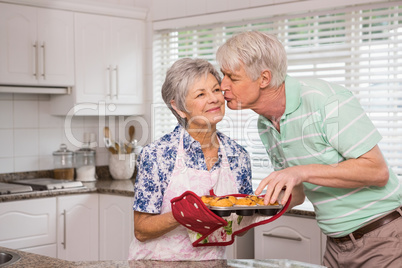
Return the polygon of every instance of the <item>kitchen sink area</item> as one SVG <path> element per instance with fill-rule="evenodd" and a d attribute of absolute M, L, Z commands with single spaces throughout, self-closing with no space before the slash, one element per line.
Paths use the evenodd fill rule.
<path fill-rule="evenodd" d="M 4 251 L 0 251 L 0 267 L 6 267 L 12 264 L 13 264 L 21 259 L 20 255 L 14 252 Z"/>

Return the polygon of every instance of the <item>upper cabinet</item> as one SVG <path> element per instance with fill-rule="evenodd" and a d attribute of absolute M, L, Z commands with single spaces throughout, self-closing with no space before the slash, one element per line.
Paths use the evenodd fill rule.
<path fill-rule="evenodd" d="M 52 114 L 89 115 L 129 115 L 142 113 L 143 95 L 143 63 L 145 28 L 145 23 L 141 20 L 80 13 L 75 13 L 75 58 L 76 84 L 71 96 L 53 96 L 52 107 Z"/>
<path fill-rule="evenodd" d="M 70 86 L 74 85 L 74 18 L 72 12 L 0 3 L 0 85 L 43 86 Z"/>

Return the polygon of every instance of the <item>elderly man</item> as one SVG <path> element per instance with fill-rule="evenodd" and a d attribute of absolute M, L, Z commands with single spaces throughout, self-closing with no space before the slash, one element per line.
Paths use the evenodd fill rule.
<path fill-rule="evenodd" d="M 318 224 L 324 234 L 328 236 L 323 265 L 330 267 L 402 267 L 402 230 L 401 191 L 400 184 L 395 174 L 388 167 L 378 146 L 381 136 L 365 113 L 360 104 L 350 91 L 341 86 L 316 79 L 296 79 L 287 75 L 287 62 L 285 49 L 275 36 L 257 32 L 244 32 L 229 39 L 217 52 L 217 59 L 224 77 L 221 84 L 229 109 L 251 109 L 260 115 L 258 122 L 259 133 L 275 171 L 263 179 L 256 191 L 258 195 L 266 188 L 265 203 L 276 201 L 281 190 L 286 189 L 281 202 L 286 202 L 292 193 L 292 205 L 300 204 L 306 195 L 314 207 Z"/>

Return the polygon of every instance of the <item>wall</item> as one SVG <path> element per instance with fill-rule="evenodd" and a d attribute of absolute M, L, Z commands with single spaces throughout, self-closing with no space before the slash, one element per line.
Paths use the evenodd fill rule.
<path fill-rule="evenodd" d="M 60 116 L 53 116 L 49 114 L 50 100 L 50 96 L 45 94 L 16 94 L 0 93 L 0 173 L 7 173 L 53 169 L 53 158 L 52 153 L 58 149 L 61 143 L 66 143 L 69 149 L 74 151 L 79 148 L 73 145 L 66 136 L 65 125 L 65 118 Z M 82 141 L 84 132 L 90 132 L 95 133 L 99 145 L 96 149 L 97 161 L 97 165 L 107 165 L 108 161 L 108 155 L 103 142 L 103 126 L 106 125 L 112 126 L 116 136 L 118 131 L 128 132 L 118 123 L 128 118 L 108 117 L 105 118 L 76 116 L 72 118 L 71 130 L 75 139 Z M 64 0 L 67 2 L 72 2 L 101 5 L 115 5 L 123 8 L 127 6 L 131 7 L 150 8 L 152 1 L 144 0 Z M 147 65 L 145 75 L 145 89 L 151 89 L 151 66 Z M 152 41 L 146 41 L 147 60 L 152 58 Z M 147 39 L 152 40 L 151 27 L 150 22 L 147 26 Z M 143 118 L 150 123 L 150 110 Z M 150 103 L 151 95 L 145 94 L 145 98 L 146 102 Z M 147 143 L 150 140 L 151 126 L 149 125 Z M 141 129 L 137 134 L 135 138 L 139 138 Z M 152 90 L 145 90 L 145 93 L 152 92 Z"/>

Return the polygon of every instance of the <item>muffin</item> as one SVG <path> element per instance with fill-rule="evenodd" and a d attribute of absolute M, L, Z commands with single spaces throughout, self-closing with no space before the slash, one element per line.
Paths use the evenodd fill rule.
<path fill-rule="evenodd" d="M 227 197 L 234 205 L 236 202 L 236 197 L 232 196 L 227 196 Z"/>
<path fill-rule="evenodd" d="M 255 206 L 256 204 L 257 203 L 249 198 L 238 198 L 236 201 L 235 205 L 244 206 Z"/>
<path fill-rule="evenodd" d="M 257 203 L 259 205 L 265 206 L 264 202 L 264 198 L 258 198 Z M 277 201 L 273 204 L 267 204 L 270 206 L 275 205 L 279 205 L 279 204 Z"/>
<path fill-rule="evenodd" d="M 257 202 L 259 198 L 260 197 L 258 197 L 254 195 L 250 195 L 246 196 L 246 198 L 250 199 L 255 202 Z"/>
<path fill-rule="evenodd" d="M 209 202 L 215 198 L 213 196 L 205 195 L 206 196 L 201 196 L 201 200 L 202 200 L 204 204 L 209 205 L 207 204 L 211 203 Z"/>
<path fill-rule="evenodd" d="M 211 206 L 220 207 L 229 207 L 233 206 L 233 203 L 226 197 L 222 197 L 220 198 L 216 198 L 210 201 L 209 205 Z"/>

